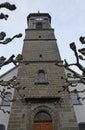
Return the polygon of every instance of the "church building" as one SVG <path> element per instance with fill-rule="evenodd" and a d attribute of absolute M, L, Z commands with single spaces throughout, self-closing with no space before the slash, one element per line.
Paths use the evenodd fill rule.
<path fill-rule="evenodd" d="M 60 77 L 65 77 L 65 72 L 63 67 L 60 67 L 56 65 L 56 61 L 61 61 L 61 60 L 57 44 L 57 41 L 55 37 L 54 30 L 51 26 L 51 16 L 47 13 L 41 13 L 37 12 L 39 13 L 32 13 L 28 15 L 27 19 L 28 27 L 25 31 L 25 36 L 23 48 L 22 53 L 23 57 L 23 61 L 20 64 L 18 68 L 17 77 L 17 81 L 21 82 L 20 83 L 20 87 L 24 89 L 19 89 L 19 91 L 15 89 L 14 92 L 14 97 L 15 101 L 12 104 L 11 113 L 8 125 L 8 130 L 79 130 L 71 99 L 70 95 L 66 92 L 58 93 L 59 90 L 65 85 L 65 81 Z"/>

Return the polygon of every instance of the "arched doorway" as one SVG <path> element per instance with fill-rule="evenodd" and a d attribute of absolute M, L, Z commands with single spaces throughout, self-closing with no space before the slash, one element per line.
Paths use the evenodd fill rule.
<path fill-rule="evenodd" d="M 35 115 L 34 120 L 34 130 L 53 130 L 52 127 L 52 120 L 50 115 L 46 112 L 42 111 L 43 112 L 39 112 Z"/>

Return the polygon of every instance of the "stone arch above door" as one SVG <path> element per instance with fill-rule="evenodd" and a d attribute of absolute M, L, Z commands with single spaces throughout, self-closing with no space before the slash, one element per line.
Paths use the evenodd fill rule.
<path fill-rule="evenodd" d="M 43 121 L 48 122 L 52 122 L 52 118 L 51 118 L 50 114 L 44 111 L 41 111 L 37 113 L 34 118 L 34 122 L 45 122 Z"/>
<path fill-rule="evenodd" d="M 43 105 L 44 106 L 41 105 L 39 106 L 38 106 L 32 110 L 32 119 L 34 119 L 35 115 L 39 112 L 43 111 L 48 113 L 51 117 L 53 121 L 53 117 L 54 115 L 52 109 L 50 107 Z"/>

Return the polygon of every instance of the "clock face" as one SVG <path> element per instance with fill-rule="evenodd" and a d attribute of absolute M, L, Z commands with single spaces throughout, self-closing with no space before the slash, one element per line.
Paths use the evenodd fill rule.
<path fill-rule="evenodd" d="M 42 21 L 44 19 L 40 17 L 35 19 L 38 21 Z"/>

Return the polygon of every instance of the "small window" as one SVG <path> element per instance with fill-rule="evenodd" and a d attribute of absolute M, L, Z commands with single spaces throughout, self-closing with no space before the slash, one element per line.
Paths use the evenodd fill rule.
<path fill-rule="evenodd" d="M 39 56 L 39 60 L 42 61 L 43 59 L 43 57 L 41 53 Z"/>
<path fill-rule="evenodd" d="M 2 100 L 1 103 L 2 106 L 10 106 L 10 101 L 12 97 L 12 93 L 10 92 L 6 92 L 5 95 Z"/>
<path fill-rule="evenodd" d="M 41 38 L 41 35 L 39 35 L 39 38 Z"/>
<path fill-rule="evenodd" d="M 42 29 L 42 23 L 40 22 L 38 23 L 36 23 L 36 29 Z"/>
<path fill-rule="evenodd" d="M 5 126 L 2 124 L 0 124 L 0 130 L 5 130 Z"/>
<path fill-rule="evenodd" d="M 45 82 L 46 81 L 45 78 L 45 71 L 43 70 L 39 70 L 38 75 L 38 82 L 41 83 Z"/>
<path fill-rule="evenodd" d="M 85 130 L 85 123 L 79 123 L 79 130 Z"/>
<path fill-rule="evenodd" d="M 71 95 L 71 97 L 73 105 L 80 105 L 81 104 L 79 100 L 78 99 L 78 94 L 74 92 L 72 92 Z"/>
<path fill-rule="evenodd" d="M 42 69 L 40 69 L 37 74 L 37 78 L 35 82 L 35 84 L 49 84 L 49 82 L 47 80 L 47 76 L 46 72 Z"/>

